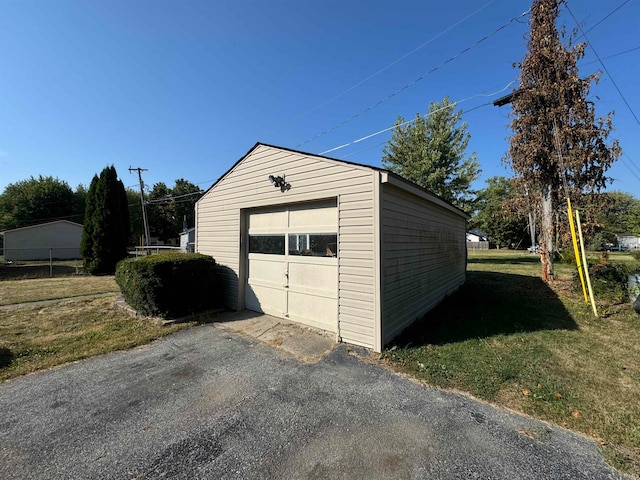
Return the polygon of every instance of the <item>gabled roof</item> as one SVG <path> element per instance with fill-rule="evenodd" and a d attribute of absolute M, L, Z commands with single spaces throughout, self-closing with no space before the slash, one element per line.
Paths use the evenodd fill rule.
<path fill-rule="evenodd" d="M 222 175 L 206 190 L 203 196 L 205 195 L 221 181 L 231 172 L 247 157 L 255 150 L 260 147 L 267 147 L 288 152 L 295 153 L 307 156 L 311 156 L 322 159 L 362 168 L 370 169 L 378 171 L 388 172 L 387 170 L 380 168 L 349 161 L 329 157 L 293 149 L 260 142 L 258 142 L 250 149 L 238 160 Z"/>
<path fill-rule="evenodd" d="M 407 190 L 412 189 L 418 189 L 431 197 L 435 197 L 440 202 L 442 202 L 451 208 L 456 210 L 465 217 L 469 218 L 468 214 L 456 206 L 424 188 L 404 178 L 389 170 L 378 167 L 363 164 L 325 156 L 274 145 L 258 142 L 250 150 L 238 160 L 206 190 L 201 199 L 231 172 L 248 156 L 255 150 L 260 147 L 267 147 L 322 159 L 327 161 L 336 162 L 360 168 L 377 171 L 383 173 L 388 177 L 395 179 L 394 185 L 399 186 L 408 186 Z"/>
<path fill-rule="evenodd" d="M 49 225 L 58 224 L 62 223 L 80 227 L 83 228 L 83 225 L 78 223 L 65 220 L 56 220 L 58 221 L 47 222 L 18 228 L 4 231 L 1 233 L 4 234 L 10 232 L 18 231 L 36 228 Z"/>
<path fill-rule="evenodd" d="M 488 237 L 488 235 L 487 233 L 476 228 L 472 229 L 467 232 L 468 234 L 472 234 L 481 237 Z"/>

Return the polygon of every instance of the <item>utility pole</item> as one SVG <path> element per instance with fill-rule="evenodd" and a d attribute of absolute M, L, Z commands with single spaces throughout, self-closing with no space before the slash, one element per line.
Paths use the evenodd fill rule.
<path fill-rule="evenodd" d="M 145 246 L 149 247 L 149 241 L 150 237 L 148 221 L 146 213 L 146 205 L 144 197 L 144 183 L 142 177 L 142 172 L 149 169 L 135 168 L 129 167 L 130 173 L 137 171 L 139 179 L 140 190 L 142 211 L 144 231 L 145 240 L 144 242 Z"/>

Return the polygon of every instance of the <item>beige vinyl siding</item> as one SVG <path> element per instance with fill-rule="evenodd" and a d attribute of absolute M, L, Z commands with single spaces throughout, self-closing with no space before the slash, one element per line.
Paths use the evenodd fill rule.
<path fill-rule="evenodd" d="M 240 245 L 242 233 L 241 218 L 245 211 L 258 207 L 282 205 L 326 199 L 336 199 L 338 207 L 338 301 L 339 335 L 346 342 L 373 348 L 375 344 L 374 326 L 375 316 L 373 312 L 375 301 L 374 273 L 373 198 L 375 171 L 367 167 L 344 163 L 324 158 L 259 144 L 217 182 L 196 204 L 196 251 L 213 256 L 226 279 L 227 290 L 225 294 L 227 306 L 234 309 L 244 308 L 243 284 L 246 280 Z M 284 193 L 269 183 L 269 175 L 285 175 L 292 188 Z"/>
<path fill-rule="evenodd" d="M 466 266 L 465 234 L 466 220 L 461 214 L 427 201 L 388 184 L 383 184 L 381 199 L 382 294 L 383 344 L 388 342 L 410 324 L 422 316 L 443 298 L 464 283 Z"/>

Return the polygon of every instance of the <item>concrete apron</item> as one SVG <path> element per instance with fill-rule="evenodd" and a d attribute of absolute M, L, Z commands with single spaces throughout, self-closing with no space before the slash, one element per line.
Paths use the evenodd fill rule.
<path fill-rule="evenodd" d="M 216 325 L 255 339 L 291 356 L 303 362 L 316 363 L 329 353 L 337 345 L 334 339 L 335 335 L 328 332 L 287 321 L 283 319 L 260 313 L 246 310 L 222 315 L 216 319 Z"/>

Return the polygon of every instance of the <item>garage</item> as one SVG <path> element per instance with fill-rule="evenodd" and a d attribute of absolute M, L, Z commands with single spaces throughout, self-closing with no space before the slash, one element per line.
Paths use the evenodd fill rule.
<path fill-rule="evenodd" d="M 247 309 L 289 319 L 310 326 L 336 333 L 338 278 L 337 245 L 337 209 L 334 201 L 254 210 L 247 212 L 248 253 L 245 295 L 245 305 Z"/>
<path fill-rule="evenodd" d="M 49 260 L 50 258 L 59 259 L 81 259 L 80 247 L 84 225 L 66 220 L 58 220 L 56 221 L 9 230 L 0 233 L 4 238 L 4 261 L 11 261 Z"/>
<path fill-rule="evenodd" d="M 223 284 L 226 307 L 236 310 L 248 309 L 332 332 L 337 340 L 379 351 L 403 330 L 464 283 L 466 271 L 466 214 L 437 196 L 384 169 L 275 146 L 257 143 L 213 184 L 196 204 L 195 251 L 215 257 Z"/>

